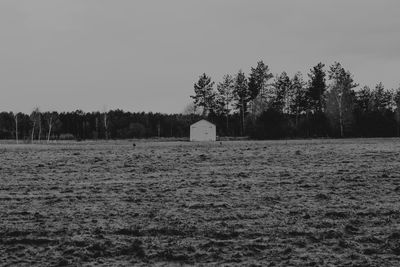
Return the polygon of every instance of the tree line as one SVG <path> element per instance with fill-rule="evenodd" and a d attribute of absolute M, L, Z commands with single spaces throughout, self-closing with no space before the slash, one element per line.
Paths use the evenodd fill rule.
<path fill-rule="evenodd" d="M 381 82 L 371 88 L 367 86 L 361 88 L 354 80 L 353 75 L 338 62 L 335 62 L 327 68 L 322 62 L 311 68 L 305 80 L 299 71 L 291 78 L 286 72 L 276 75 L 272 74 L 268 66 L 263 61 L 259 61 L 256 66 L 252 68 L 247 76 L 241 69 L 234 75 L 226 74 L 219 83 L 215 85 L 210 76 L 202 74 L 194 85 L 194 92 L 193 99 L 195 107 L 201 115 L 217 123 L 223 135 L 239 134 L 261 139 L 294 138 L 327 137 L 381 137 L 400 136 L 400 88 L 387 90 Z M 221 123 L 225 118 L 225 126 Z"/>
<path fill-rule="evenodd" d="M 54 140 L 124 139 L 137 138 L 166 137 L 184 137 L 189 136 L 189 126 L 200 119 L 200 115 L 190 114 L 168 114 L 139 112 L 135 113 L 127 112 L 120 110 L 113 110 L 105 112 L 90 112 L 86 113 L 80 110 L 72 112 L 42 112 L 36 107 L 31 114 L 4 112 L 0 112 L 0 139 L 14 139 L 18 142 L 48 142 Z"/>
<path fill-rule="evenodd" d="M 285 72 L 274 75 L 263 61 L 259 61 L 256 66 L 251 68 L 247 76 L 241 69 L 235 75 L 225 74 L 220 82 L 216 83 L 205 73 L 200 75 L 193 88 L 192 101 L 181 114 L 168 114 L 139 112 L 133 113 L 117 109 L 103 112 L 84 112 L 80 110 L 72 112 L 43 112 L 37 107 L 30 114 L 7 112 L 0 112 L 0 139 L 14 139 L 18 142 L 29 142 L 71 139 L 83 140 L 88 139 L 114 139 L 168 137 L 188 137 L 191 124 L 203 118 L 217 124 L 217 136 L 247 136 L 257 139 L 336 137 L 381 137 L 400 136 L 400 88 L 387 90 L 381 82 L 371 88 L 367 86 L 361 87 L 355 82 L 352 74 L 337 61 L 328 67 L 320 63 L 310 69 L 305 80 L 299 71 L 291 77 Z"/>

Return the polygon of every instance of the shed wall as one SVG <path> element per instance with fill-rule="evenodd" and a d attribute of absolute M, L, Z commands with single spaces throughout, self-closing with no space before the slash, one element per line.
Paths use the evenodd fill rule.
<path fill-rule="evenodd" d="M 205 121 L 201 121 L 190 126 L 190 141 L 216 141 L 216 129 L 215 125 L 212 124 Z"/>

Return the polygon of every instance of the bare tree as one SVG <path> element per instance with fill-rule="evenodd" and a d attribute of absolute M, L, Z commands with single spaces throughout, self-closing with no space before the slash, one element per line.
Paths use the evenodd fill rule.
<path fill-rule="evenodd" d="M 106 109 L 105 111 L 104 109 L 103 118 L 103 123 L 105 134 L 105 138 L 107 141 L 109 137 L 108 133 L 109 119 L 107 113 Z"/>
<path fill-rule="evenodd" d="M 33 143 L 34 137 L 35 129 L 40 123 L 40 111 L 38 107 L 36 107 L 33 111 L 30 116 L 30 120 L 32 121 L 32 128 L 31 139 L 31 143 Z M 39 136 L 41 133 L 41 127 L 40 125 L 39 132 Z M 38 137 L 38 141 L 39 139 L 41 137 Z"/>
<path fill-rule="evenodd" d="M 19 143 L 18 136 L 18 113 L 16 113 L 14 114 L 15 126 L 15 135 L 17 145 Z"/>
<path fill-rule="evenodd" d="M 106 111 L 104 114 L 104 125 L 105 133 L 105 137 L 108 141 L 108 119 Z"/>
<path fill-rule="evenodd" d="M 47 112 L 43 115 L 47 124 L 48 129 L 47 136 L 47 143 L 49 143 L 51 135 L 52 130 L 57 119 L 58 119 L 58 115 L 57 112 Z"/>
<path fill-rule="evenodd" d="M 38 112 L 38 124 L 39 130 L 38 135 L 38 139 L 39 143 L 41 141 L 42 129 L 42 117 L 40 112 Z"/>

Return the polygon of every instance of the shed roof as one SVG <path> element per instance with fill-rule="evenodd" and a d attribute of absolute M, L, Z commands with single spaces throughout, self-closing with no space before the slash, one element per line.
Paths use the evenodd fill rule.
<path fill-rule="evenodd" d="M 210 124 L 214 126 L 216 125 L 204 119 L 203 119 L 199 121 L 197 121 L 197 122 L 192 124 L 191 126 L 199 125 L 204 124 Z"/>

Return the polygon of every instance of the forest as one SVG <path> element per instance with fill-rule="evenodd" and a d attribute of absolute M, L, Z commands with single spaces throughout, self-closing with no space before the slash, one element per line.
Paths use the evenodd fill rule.
<path fill-rule="evenodd" d="M 30 114 L 7 112 L 0 112 L 0 139 L 15 139 L 22 142 L 30 142 L 59 140 L 118 139 L 145 138 L 184 138 L 189 136 L 189 126 L 198 120 L 204 118 L 216 124 L 218 137 L 248 137 L 252 139 L 315 138 L 374 137 L 391 137 L 400 136 L 400 88 L 387 90 L 381 82 L 372 87 L 362 86 L 355 82 L 353 75 L 337 61 L 327 67 L 322 62 L 311 68 L 305 79 L 299 71 L 291 78 L 285 71 L 274 76 L 264 61 L 260 61 L 252 68 L 247 76 L 241 69 L 235 75 L 225 74 L 217 84 L 205 73 L 199 76 L 192 89 L 192 101 L 181 114 L 167 114 L 123 111 L 118 109 L 100 112 L 85 112 L 78 110 L 72 112 L 42 111 L 36 107 Z"/>

